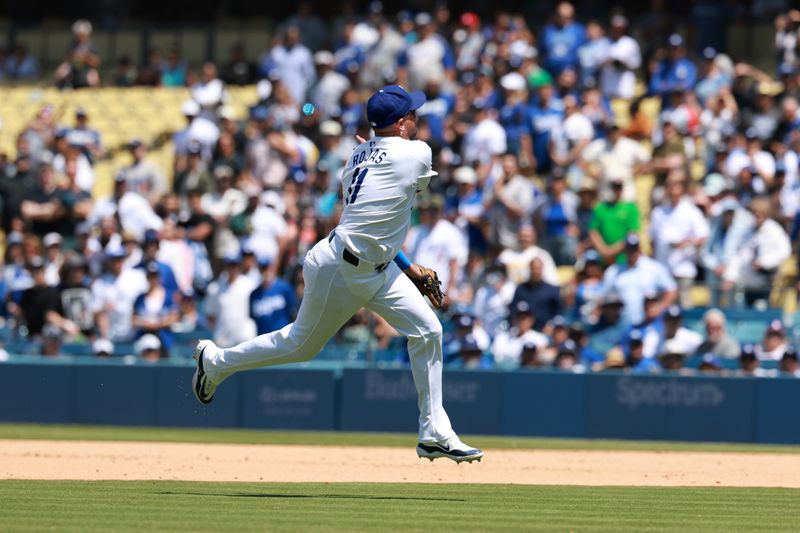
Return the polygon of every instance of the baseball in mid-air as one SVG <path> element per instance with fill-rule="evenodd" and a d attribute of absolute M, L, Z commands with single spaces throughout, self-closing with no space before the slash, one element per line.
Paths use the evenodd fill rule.
<path fill-rule="evenodd" d="M 302 111 L 305 116 L 309 116 L 313 114 L 315 110 L 315 108 L 313 104 L 309 102 L 306 102 L 302 107 Z"/>

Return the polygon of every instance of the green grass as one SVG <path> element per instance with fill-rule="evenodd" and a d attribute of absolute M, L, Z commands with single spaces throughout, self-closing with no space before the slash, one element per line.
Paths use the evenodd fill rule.
<path fill-rule="evenodd" d="M 4 531 L 54 530 L 59 531 L 306 531 L 313 530 L 336 531 L 599 531 L 788 531 L 797 529 L 796 505 L 800 490 L 785 489 L 558 487 L 498 485 L 332 484 L 254 484 L 250 483 L 128 482 L 24 481 L 0 481 L 0 528 Z"/>
<path fill-rule="evenodd" d="M 224 429 L 151 428 L 108 426 L 0 424 L 0 439 L 98 440 L 103 441 L 144 441 L 294 445 L 299 444 L 327 445 L 396 446 L 413 446 L 416 442 L 416 435 L 408 434 L 288 431 Z M 465 435 L 464 440 L 476 446 L 499 449 L 534 449 L 688 451 L 762 453 L 800 453 L 800 446 L 757 445 L 743 444 L 670 442 L 652 441 L 592 440 L 538 438 L 481 436 Z"/>

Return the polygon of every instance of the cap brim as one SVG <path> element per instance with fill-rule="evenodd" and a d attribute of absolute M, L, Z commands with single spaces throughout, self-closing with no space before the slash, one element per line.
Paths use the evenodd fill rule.
<path fill-rule="evenodd" d="M 424 91 L 414 91 L 409 94 L 411 98 L 411 106 L 409 111 L 414 111 L 421 107 L 426 101 L 426 97 Z"/>

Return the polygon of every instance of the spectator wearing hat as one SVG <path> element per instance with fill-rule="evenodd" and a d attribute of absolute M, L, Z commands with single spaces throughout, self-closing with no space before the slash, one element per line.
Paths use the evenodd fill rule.
<path fill-rule="evenodd" d="M 531 342 L 536 345 L 540 354 L 546 349 L 549 343 L 547 336 L 533 329 L 536 320 L 532 309 L 526 301 L 518 301 L 513 304 L 511 316 L 513 325 L 510 329 L 500 332 L 495 336 L 491 348 L 491 352 L 494 356 L 494 361 L 499 365 L 518 365 L 521 359 L 522 349 L 526 343 Z"/>
<path fill-rule="evenodd" d="M 175 147 L 175 173 L 185 172 L 189 162 L 189 156 L 198 155 L 205 161 L 210 160 L 213 150 L 219 137 L 220 131 L 218 125 L 203 114 L 200 104 L 193 100 L 187 100 L 181 106 L 181 112 L 186 120 L 186 127 L 174 134 L 173 139 Z"/>
<path fill-rule="evenodd" d="M 45 277 L 47 285 L 52 286 L 58 286 L 61 280 L 60 277 L 61 269 L 64 262 L 64 255 L 62 251 L 62 247 L 63 239 L 61 235 L 57 233 L 51 232 L 44 236 L 42 243 L 45 249 Z"/>
<path fill-rule="evenodd" d="M 134 344 L 134 349 L 137 355 L 143 360 L 149 362 L 158 362 L 163 356 L 163 347 L 158 336 L 151 333 L 148 333 L 139 338 Z"/>
<path fill-rule="evenodd" d="M 316 76 L 312 54 L 308 48 L 301 43 L 301 34 L 298 26 L 290 25 L 281 32 L 279 41 L 266 53 L 259 60 L 259 73 L 261 77 L 275 80 L 279 79 L 287 88 L 294 102 L 305 102 L 307 92 L 315 80 Z"/>
<path fill-rule="evenodd" d="M 129 148 L 133 160 L 131 164 L 121 170 L 127 184 L 127 190 L 137 193 L 150 201 L 155 206 L 168 189 L 165 176 L 158 165 L 147 159 L 148 149 L 144 142 L 137 138 L 130 141 Z"/>
<path fill-rule="evenodd" d="M 701 356 L 701 359 L 698 368 L 698 372 L 702 374 L 718 375 L 723 373 L 722 363 L 719 357 L 712 353 L 706 353 Z"/>
<path fill-rule="evenodd" d="M 544 281 L 543 276 L 544 263 L 540 258 L 534 258 L 530 263 L 530 272 L 529 279 L 517 287 L 511 305 L 513 310 L 518 302 L 526 302 L 536 320 L 535 329 L 542 330 L 549 321 L 562 312 L 560 295 L 558 287 Z"/>
<path fill-rule="evenodd" d="M 104 155 L 105 151 L 102 144 L 100 132 L 89 125 L 89 118 L 86 111 L 82 106 L 75 109 L 75 125 L 66 131 L 65 139 L 68 145 L 76 147 L 87 157 L 90 163 L 94 163 L 95 160 Z"/>
<path fill-rule="evenodd" d="M 75 323 L 85 337 L 92 337 L 95 333 L 95 322 L 92 310 L 91 278 L 89 274 L 89 265 L 85 258 L 76 254 L 71 254 L 65 259 L 62 269 L 61 281 L 58 287 L 63 314 L 67 319 Z"/>
<path fill-rule="evenodd" d="M 533 215 L 534 221 L 541 234 L 546 236 L 543 242 L 543 247 L 552 257 L 558 266 L 575 264 L 578 243 L 577 239 L 579 232 L 576 215 L 577 197 L 568 187 L 564 169 L 560 167 L 554 167 L 551 173 L 548 192 L 536 208 Z"/>
<path fill-rule="evenodd" d="M 498 121 L 505 131 L 508 151 L 514 153 L 520 153 L 522 148 L 521 139 L 528 129 L 527 122 L 528 97 L 527 88 L 527 82 L 524 76 L 515 70 L 502 76 L 499 81 L 504 93 L 504 101 L 498 112 Z M 529 166 L 530 161 L 525 161 L 525 166 Z"/>
<path fill-rule="evenodd" d="M 676 90 L 686 91 L 693 89 L 697 80 L 697 74 L 695 64 L 686 57 L 686 49 L 683 37 L 679 34 L 675 33 L 669 36 L 666 57 L 658 62 L 655 70 L 650 77 L 649 88 L 650 94 L 665 97 Z"/>
<path fill-rule="evenodd" d="M 681 371 L 684 369 L 687 355 L 685 347 L 673 339 L 670 341 L 664 343 L 659 359 L 662 369 L 669 371 Z"/>
<path fill-rule="evenodd" d="M 507 152 L 507 139 L 505 129 L 489 114 L 489 108 L 485 103 L 477 102 L 472 106 L 473 116 L 472 124 L 463 139 L 462 145 L 461 156 L 463 163 L 471 165 L 475 163 L 492 167 L 499 162 L 500 157 Z"/>
<path fill-rule="evenodd" d="M 66 60 L 57 67 L 53 76 L 55 86 L 62 89 L 69 88 L 75 88 L 96 87 L 100 85 L 100 79 L 98 71 L 100 64 L 100 58 L 97 51 L 91 42 L 92 26 L 90 22 L 84 19 L 79 19 L 72 26 L 72 32 L 74 36 L 74 41 L 67 52 Z"/>
<path fill-rule="evenodd" d="M 720 306 L 723 297 L 722 286 L 722 277 L 727 267 L 735 258 L 751 233 L 754 223 L 753 218 L 749 211 L 742 208 L 734 197 L 727 197 L 713 205 L 714 210 L 719 210 L 718 214 L 711 217 L 709 233 L 709 237 L 704 244 L 700 254 L 700 262 L 705 270 L 705 281 L 711 291 L 711 306 Z M 729 305 L 734 301 L 729 293 L 724 296 Z M 722 175 L 716 174 L 722 179 Z"/>
<path fill-rule="evenodd" d="M 623 313 L 623 303 L 618 294 L 612 293 L 605 293 L 599 302 L 597 315 L 587 329 L 590 341 L 588 346 L 595 352 L 605 354 L 615 346 L 621 346 L 624 341 L 626 333 L 630 330 L 632 324 L 625 319 Z"/>
<path fill-rule="evenodd" d="M 333 68 L 334 56 L 330 51 L 320 50 L 313 55 L 316 68 L 316 81 L 309 91 L 309 97 L 322 119 L 328 119 L 333 116 L 337 116 L 340 112 L 339 104 L 345 91 L 351 87 L 350 80 L 343 74 L 338 72 Z"/>
<path fill-rule="evenodd" d="M 616 98 L 629 99 L 633 97 L 636 83 L 636 71 L 641 65 L 642 60 L 639 45 L 633 38 L 627 35 L 628 27 L 628 20 L 622 15 L 614 15 L 610 22 L 610 43 L 606 55 L 601 62 L 602 67 L 600 73 L 600 85 L 603 95 L 609 99 Z"/>
<path fill-rule="evenodd" d="M 644 312 L 642 321 L 634 325 L 634 329 L 641 337 L 643 345 L 643 356 L 650 358 L 655 357 L 659 355 L 665 339 L 665 321 L 662 315 L 661 296 L 656 292 L 645 292 L 644 297 L 643 308 Z"/>
<path fill-rule="evenodd" d="M 540 368 L 546 365 L 538 353 L 539 349 L 536 343 L 532 341 L 528 341 L 523 344 L 520 359 L 520 368 Z"/>
<path fill-rule="evenodd" d="M 682 172 L 670 174 L 665 184 L 666 194 L 665 201 L 654 209 L 651 215 L 650 226 L 651 238 L 655 253 L 655 259 L 668 268 L 670 272 L 679 284 L 681 305 L 690 306 L 689 292 L 697 275 L 697 263 L 699 252 L 709 235 L 708 222 L 702 213 L 686 194 L 686 175 Z"/>
<path fill-rule="evenodd" d="M 571 340 L 569 336 L 569 329 L 568 324 L 564 317 L 560 315 L 556 315 L 553 319 L 548 322 L 543 329 L 543 333 L 548 336 L 549 340 L 548 346 L 540 355 L 544 361 L 555 361 L 560 349 L 566 341 Z"/>
<path fill-rule="evenodd" d="M 277 275 L 277 265 L 269 260 L 259 260 L 258 264 L 261 274 L 261 283 L 251 293 L 249 297 L 249 311 L 250 317 L 255 323 L 258 335 L 278 330 L 292 322 L 297 310 L 297 303 L 293 287 Z"/>
<path fill-rule="evenodd" d="M 598 138 L 591 142 L 581 154 L 581 167 L 589 177 L 594 178 L 607 188 L 617 181 L 622 181 L 624 186 L 622 198 L 626 201 L 634 201 L 636 197 L 634 179 L 639 172 L 645 169 L 651 158 L 650 154 L 642 144 L 625 136 L 615 118 L 611 117 L 605 125 L 605 137 Z"/>
<path fill-rule="evenodd" d="M 45 274 L 45 263 L 41 256 L 34 256 L 29 261 L 27 266 L 33 282 L 31 287 L 23 291 L 18 306 L 12 303 L 10 306 L 12 314 L 16 317 L 19 322 L 24 322 L 29 335 L 33 338 L 39 338 L 44 332 L 44 328 L 48 325 L 58 331 L 71 336 L 80 333 L 79 327 L 73 322 L 65 317 L 58 288 L 47 285 Z"/>
<path fill-rule="evenodd" d="M 622 200 L 624 181 L 618 176 L 613 176 L 610 182 L 610 189 L 611 193 L 606 201 L 599 202 L 594 208 L 589 227 L 589 240 L 593 248 L 596 249 L 606 263 L 621 263 L 625 261 L 625 240 L 627 236 L 638 232 L 640 228 L 640 218 L 638 208 L 635 203 Z"/>
<path fill-rule="evenodd" d="M 142 269 L 146 274 L 150 268 L 157 268 L 158 270 L 160 284 L 165 292 L 167 300 L 171 302 L 176 302 L 179 295 L 178 283 L 172 267 L 167 263 L 159 259 L 159 254 L 161 243 L 161 239 L 158 233 L 154 230 L 146 230 L 142 245 L 142 260 L 137 264 L 137 268 Z"/>
<path fill-rule="evenodd" d="M 752 202 L 750 208 L 755 220 L 753 229 L 738 252 L 726 266 L 723 276 L 723 290 L 743 289 L 746 304 L 751 305 L 757 300 L 768 300 L 774 278 L 780 267 L 791 255 L 791 245 L 788 236 L 782 226 L 770 217 L 772 210 L 770 200 L 765 197 L 757 197 Z"/>
<path fill-rule="evenodd" d="M 779 370 L 783 376 L 800 377 L 800 367 L 798 364 L 798 356 L 797 351 L 794 347 L 788 346 L 779 363 Z"/>
<path fill-rule="evenodd" d="M 703 317 L 706 334 L 703 341 L 697 350 L 700 353 L 712 353 L 720 357 L 728 359 L 738 358 L 740 354 L 740 347 L 738 341 L 727 332 L 725 314 L 718 309 L 715 308 L 707 310 Z"/>
<path fill-rule="evenodd" d="M 107 339 L 99 338 L 92 342 L 91 348 L 92 350 L 92 354 L 98 357 L 111 357 L 114 353 L 114 344 Z"/>
<path fill-rule="evenodd" d="M 625 251 L 627 255 L 625 263 L 611 265 L 605 272 L 603 282 L 604 287 L 607 292 L 619 294 L 625 306 L 624 314 L 629 323 L 634 324 L 640 323 L 644 317 L 643 303 L 645 294 L 652 292 L 662 292 L 660 307 L 664 310 L 675 302 L 677 295 L 677 285 L 667 269 L 660 263 L 641 253 L 639 239 L 636 234 L 629 234 L 625 239 Z"/>
<path fill-rule="evenodd" d="M 569 2 L 563 1 L 558 3 L 553 17 L 553 21 L 545 26 L 541 41 L 545 68 L 554 75 L 558 75 L 566 67 L 577 68 L 579 62 L 578 51 L 586 41 L 586 28 L 579 22 L 575 21 L 575 7 Z"/>
<path fill-rule="evenodd" d="M 592 317 L 596 317 L 596 313 L 604 292 L 602 281 L 603 273 L 600 255 L 593 249 L 588 249 L 578 260 L 575 265 L 576 275 L 571 281 L 564 296 L 565 307 L 571 310 L 571 316 L 589 322 Z"/>
<path fill-rule="evenodd" d="M 250 317 L 250 295 L 256 287 L 252 280 L 241 272 L 241 253 L 237 250 L 226 254 L 223 258 L 223 270 L 214 282 L 209 285 L 206 297 L 205 310 L 208 321 L 213 330 L 214 342 L 221 346 L 232 346 L 256 336 L 256 325 Z"/>
<path fill-rule="evenodd" d="M 185 169 L 177 173 L 173 185 L 174 192 L 183 198 L 187 196 L 189 190 L 198 189 L 204 192 L 210 192 L 215 191 L 216 187 L 215 179 L 209 170 L 208 166 L 203 157 L 203 148 L 198 144 L 192 144 L 188 149 Z"/>
<path fill-rule="evenodd" d="M 536 163 L 536 171 L 540 173 L 549 171 L 552 165 L 552 161 L 550 157 L 550 145 L 553 133 L 559 128 L 564 120 L 564 104 L 555 92 L 554 87 L 550 82 L 539 86 L 536 91 L 536 97 L 528 109 L 528 130 L 526 135 L 522 137 L 523 153 L 527 160 Z"/>
<path fill-rule="evenodd" d="M 405 248 L 410 259 L 416 263 L 427 265 L 438 273 L 442 286 L 443 291 L 450 300 L 457 297 L 457 286 L 468 258 L 468 244 L 464 235 L 453 223 L 442 217 L 443 198 L 437 195 L 429 198 L 422 198 L 418 206 L 420 214 L 420 224 L 409 231 L 406 239 Z"/>
<path fill-rule="evenodd" d="M 682 325 L 682 311 L 680 307 L 676 305 L 671 305 L 667 309 L 663 316 L 664 330 L 664 342 L 676 339 L 676 343 L 682 343 L 685 353 L 690 355 L 698 353 L 702 353 L 699 349 L 704 340 L 702 335 Z"/>
<path fill-rule="evenodd" d="M 144 293 L 149 286 L 144 272 L 140 269 L 124 268 L 125 251 L 120 244 L 111 242 L 105 248 L 106 264 L 106 271 L 92 283 L 92 306 L 99 335 L 114 342 L 130 342 L 134 336 L 134 332 L 132 320 L 134 303 L 140 294 Z"/>
<path fill-rule="evenodd" d="M 455 59 L 452 49 L 445 39 L 438 33 L 437 24 L 427 12 L 417 14 L 414 21 L 417 29 L 417 41 L 404 50 L 398 57 L 397 82 L 411 90 L 422 89 L 428 80 L 433 79 L 442 81 L 455 79 Z"/>
<path fill-rule="evenodd" d="M 624 349 L 626 354 L 625 361 L 625 366 L 630 369 L 634 373 L 648 373 L 660 371 L 661 367 L 658 362 L 658 358 L 653 355 L 647 356 L 645 352 L 644 334 L 640 329 L 634 328 L 629 333 L 627 337 L 627 345 Z"/>
<path fill-rule="evenodd" d="M 556 356 L 553 362 L 553 366 L 557 369 L 565 371 L 570 371 L 578 373 L 583 372 L 584 370 L 583 366 L 579 363 L 577 345 L 571 340 L 567 338 L 558 348 Z"/>
<path fill-rule="evenodd" d="M 167 357 L 174 342 L 171 326 L 179 321 L 178 306 L 161 282 L 161 265 L 152 261 L 145 264 L 144 269 L 148 285 L 146 291 L 138 296 L 134 302 L 133 309 L 133 325 L 136 330 L 136 336 L 140 337 L 147 334 L 156 335 L 160 340 L 161 352 L 162 357 Z"/>
<path fill-rule="evenodd" d="M 484 349 L 481 348 L 477 339 L 472 334 L 467 334 L 459 344 L 459 348 L 457 353 L 458 357 L 446 365 L 451 368 L 458 368 L 468 370 L 479 369 L 483 370 L 493 368 L 494 362 L 491 355 L 485 353 Z"/>
<path fill-rule="evenodd" d="M 759 360 L 764 361 L 780 361 L 788 347 L 785 328 L 781 320 L 775 319 L 770 322 L 765 330 L 764 337 L 761 343 L 755 346 L 755 351 Z"/>
<path fill-rule="evenodd" d="M 765 369 L 761 367 L 760 361 L 757 355 L 755 346 L 752 344 L 747 343 L 747 344 L 742 345 L 741 352 L 739 359 L 739 369 L 736 374 L 742 376 L 761 377 L 769 377 L 770 373 Z"/>
<path fill-rule="evenodd" d="M 458 217 L 455 223 L 467 236 L 469 250 L 473 250 L 485 252 L 488 245 L 484 231 L 484 215 L 485 211 L 482 194 L 479 188 L 479 178 L 476 171 L 471 166 L 460 166 L 453 173 L 453 180 L 456 186 L 455 197 L 449 197 L 448 202 L 455 203 L 458 213 Z"/>

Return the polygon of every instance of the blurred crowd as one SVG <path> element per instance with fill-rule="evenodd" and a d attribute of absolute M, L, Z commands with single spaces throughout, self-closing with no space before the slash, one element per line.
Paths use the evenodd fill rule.
<path fill-rule="evenodd" d="M 454 13 L 442 3 L 432 12 L 386 14 L 378 1 L 364 13 L 351 12 L 324 22 L 302 1 L 296 14 L 279 26 L 270 47 L 252 61 L 236 46 L 227 65 L 207 63 L 190 73 L 175 49 L 163 57 L 154 49 L 139 68 L 123 57 L 111 84 L 189 86 L 191 98 L 181 106 L 187 125 L 175 134 L 173 168 L 161 168 L 149 160 L 147 142 L 130 140 L 131 165 L 118 170 L 110 198 L 92 198 L 93 164 L 107 150 L 85 111 L 78 109 L 72 123 L 62 124 L 45 105 L 18 136 L 16 154 L 4 158 L 0 182 L 6 249 L 0 291 L 6 324 L 50 354 L 63 342 L 91 341 L 96 353 L 112 354 L 119 343 L 134 343 L 140 354 L 154 360 L 170 356 L 176 333 L 208 329 L 218 344 L 228 346 L 290 323 L 304 293 L 301 270 L 304 253 L 335 226 L 342 208 L 341 169 L 360 136 L 370 137 L 364 102 L 375 89 L 394 82 L 426 92 L 427 102 L 418 112 L 419 138 L 432 146 L 437 177 L 420 197 L 404 249 L 412 260 L 438 271 L 445 293 L 446 363 L 454 368 L 551 367 L 575 371 L 627 368 L 639 372 L 682 369 L 693 355 L 703 371 L 723 371 L 724 361 L 738 360 L 739 373 L 764 375 L 763 360 L 797 376 L 797 355 L 782 321 L 765 322 L 763 342 L 742 346 L 726 329 L 726 308 L 768 309 L 783 268 L 793 260 L 800 232 L 800 67 L 797 54 L 800 12 L 790 10 L 775 20 L 776 73 L 767 73 L 710 47 L 695 51 L 681 34 L 660 26 L 645 42 L 632 38 L 636 26 L 619 11 L 602 20 L 587 20 L 568 2 L 558 2 L 546 24 L 536 27 L 519 14 L 500 12 L 489 21 L 472 12 Z M 53 78 L 60 87 L 102 85 L 88 21 L 74 24 L 75 44 Z M 404 354 L 403 340 L 379 317 L 362 310 L 331 342 Z M 256 83 L 258 96 L 244 121 L 230 108 L 226 85 Z M 698 332 L 681 324 L 698 285 L 707 286 L 710 304 Z"/>

